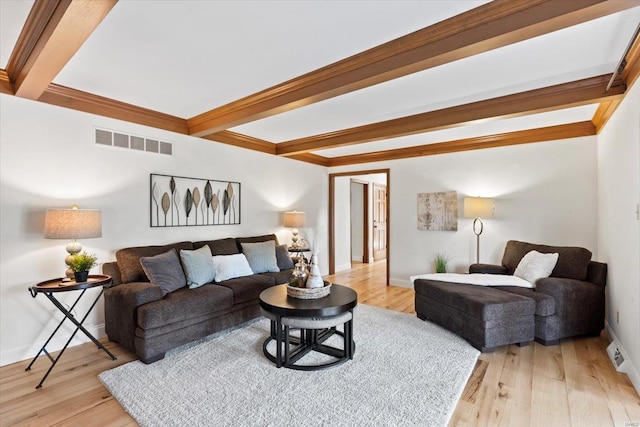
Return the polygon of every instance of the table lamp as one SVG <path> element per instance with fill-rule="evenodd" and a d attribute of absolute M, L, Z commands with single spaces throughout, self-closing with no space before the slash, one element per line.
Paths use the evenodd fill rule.
<path fill-rule="evenodd" d="M 298 236 L 299 232 L 298 228 L 304 227 L 306 220 L 306 212 L 290 211 L 292 212 L 284 212 L 284 226 L 292 229 L 292 243 L 291 248 L 295 249 L 299 247 L 299 243 L 298 242 L 299 238 Z"/>
<path fill-rule="evenodd" d="M 472 197 L 464 198 L 463 209 L 463 216 L 467 218 L 475 218 L 473 222 L 473 231 L 476 236 L 477 246 L 477 263 L 479 263 L 480 234 L 482 234 L 483 228 L 483 224 L 481 218 L 488 218 L 493 217 L 494 207 L 494 201 L 492 198 Z"/>
<path fill-rule="evenodd" d="M 68 255 L 64 260 L 68 267 L 73 255 L 78 253 L 82 250 L 82 246 L 78 243 L 76 239 L 95 238 L 102 236 L 101 216 L 101 210 L 79 209 L 75 204 L 72 209 L 48 209 L 45 216 L 44 238 L 49 239 L 71 239 L 71 241 L 66 247 Z M 65 275 L 70 279 L 74 277 L 73 270 L 67 268 Z"/>

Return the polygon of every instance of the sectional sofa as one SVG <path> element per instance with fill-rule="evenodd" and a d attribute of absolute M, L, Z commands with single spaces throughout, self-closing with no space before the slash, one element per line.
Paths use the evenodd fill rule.
<path fill-rule="evenodd" d="M 293 264 L 285 245 L 278 245 L 276 235 L 259 236 L 192 242 L 185 241 L 161 246 L 144 246 L 121 249 L 116 254 L 116 262 L 104 263 L 103 272 L 113 277 L 113 286 L 104 293 L 106 333 L 109 339 L 136 353 L 144 363 L 151 363 L 164 358 L 166 351 L 254 318 L 260 316 L 258 298 L 263 289 L 290 281 Z M 148 270 L 154 261 L 162 267 L 175 262 L 175 255 L 192 255 L 203 250 L 214 259 L 242 254 L 243 247 L 273 241 L 277 265 L 268 271 L 237 277 L 196 286 L 188 285 L 180 275 L 179 267 L 169 270 L 171 274 L 177 273 L 178 279 L 167 279 L 167 271 L 153 272 Z M 149 280 L 149 273 L 159 273 L 157 283 Z M 142 267 L 146 261 L 148 269 Z M 163 287 L 158 284 L 165 281 Z"/>
<path fill-rule="evenodd" d="M 501 345 L 512 344 L 526 344 L 533 340 L 545 345 L 556 345 L 560 339 L 580 335 L 599 335 L 604 327 L 607 264 L 591 261 L 592 253 L 584 248 L 535 244 L 513 240 L 507 242 L 501 265 L 475 264 L 470 266 L 469 273 L 484 274 L 498 282 L 497 275 L 514 275 L 522 259 L 533 250 L 541 254 L 557 254 L 557 261 L 548 276 L 535 280 L 535 286 L 531 288 L 511 286 L 478 286 L 437 280 L 438 275 L 433 275 L 428 279 L 419 278 L 414 281 L 415 295 L 415 306 L 418 318 L 430 320 L 460 335 L 481 351 L 490 351 Z"/>

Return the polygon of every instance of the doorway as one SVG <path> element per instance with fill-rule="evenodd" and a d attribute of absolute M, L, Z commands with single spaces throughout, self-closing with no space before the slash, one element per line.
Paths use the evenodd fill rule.
<path fill-rule="evenodd" d="M 386 259 L 386 283 L 389 284 L 390 256 L 389 238 L 390 232 L 390 206 L 388 202 L 390 195 L 390 169 L 377 169 L 329 174 L 329 274 L 350 268 L 352 259 L 354 258 L 352 224 L 354 222 L 351 213 L 351 192 L 353 183 L 366 183 L 367 185 L 354 186 L 355 191 L 362 192 L 363 196 L 366 188 L 367 199 L 366 220 L 364 211 L 360 221 L 354 221 L 358 224 L 366 224 L 363 229 L 362 237 L 355 237 L 362 240 L 363 252 L 368 252 L 362 255 L 363 261 L 369 262 Z M 374 204 L 375 196 L 379 200 Z M 374 216 L 375 216 L 375 229 L 373 225 Z M 366 244 L 364 237 L 366 231 Z"/>

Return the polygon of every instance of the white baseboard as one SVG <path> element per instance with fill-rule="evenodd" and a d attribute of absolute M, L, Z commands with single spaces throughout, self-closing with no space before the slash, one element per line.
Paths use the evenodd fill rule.
<path fill-rule="evenodd" d="M 622 344 L 615 334 L 613 330 L 608 323 L 605 321 L 606 330 L 609 336 L 616 345 L 617 348 L 620 352 L 624 358 L 624 362 L 617 371 L 627 374 L 637 392 L 640 394 L 640 375 L 638 371 L 629 358 L 627 353 Z"/>
<path fill-rule="evenodd" d="M 351 263 L 343 263 L 345 264 L 336 265 L 335 268 L 335 272 L 345 271 L 346 270 L 350 270 L 352 267 Z"/>
<path fill-rule="evenodd" d="M 389 281 L 390 285 L 407 288 L 413 289 L 413 284 L 410 280 L 390 277 Z"/>
<path fill-rule="evenodd" d="M 18 362 L 25 361 L 25 369 L 28 364 L 36 355 L 42 347 L 48 337 L 48 335 L 39 342 L 17 348 L 0 351 L 0 366 L 3 366 Z M 70 336 L 70 334 L 64 334 L 56 335 L 48 345 L 46 349 L 50 354 L 62 349 Z M 98 339 L 100 339 L 106 336 L 104 323 L 97 325 L 83 325 L 90 333 Z M 82 331 L 78 331 L 72 342 L 70 343 L 68 348 L 88 342 L 91 340 L 83 334 Z M 47 356 L 43 353 L 40 357 L 46 360 Z"/>

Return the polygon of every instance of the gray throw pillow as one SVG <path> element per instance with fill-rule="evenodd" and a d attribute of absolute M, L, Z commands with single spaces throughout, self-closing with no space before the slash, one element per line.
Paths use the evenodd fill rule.
<path fill-rule="evenodd" d="M 176 251 L 173 248 L 166 252 L 152 257 L 141 257 L 140 260 L 142 267 L 150 282 L 159 285 L 165 295 L 186 286 L 186 279 Z"/>
<path fill-rule="evenodd" d="M 254 274 L 268 272 L 279 272 L 280 270 L 277 263 L 275 247 L 275 242 L 272 240 L 256 243 L 241 243 L 243 252 Z"/>
<path fill-rule="evenodd" d="M 293 269 L 295 265 L 293 260 L 291 257 L 286 244 L 276 246 L 276 252 L 277 264 L 280 271 L 286 270 Z"/>
<path fill-rule="evenodd" d="M 214 280 L 215 268 L 210 248 L 207 244 L 196 250 L 180 250 L 180 256 L 186 277 L 187 283 L 190 289 L 194 289 L 208 283 L 210 283 Z"/>

